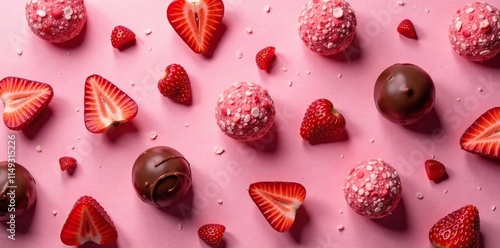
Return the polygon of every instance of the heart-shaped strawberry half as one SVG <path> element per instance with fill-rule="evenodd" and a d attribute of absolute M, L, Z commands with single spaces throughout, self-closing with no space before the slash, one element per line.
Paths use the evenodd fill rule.
<path fill-rule="evenodd" d="M 345 132 L 346 122 L 342 114 L 337 111 L 333 106 L 332 102 L 326 99 L 318 99 L 312 103 L 308 108 L 303 119 L 300 129 L 300 134 L 304 140 L 306 140 L 313 144 L 329 141 L 331 139 L 336 137 Z"/>

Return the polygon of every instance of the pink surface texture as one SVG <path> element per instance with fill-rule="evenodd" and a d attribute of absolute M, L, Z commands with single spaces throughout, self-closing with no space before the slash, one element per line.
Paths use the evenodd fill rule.
<path fill-rule="evenodd" d="M 313 248 L 408 247 L 413 248 L 431 247 L 427 232 L 441 217 L 467 204 L 475 204 L 480 211 L 482 247 L 500 247 L 500 210 L 493 211 L 493 206 L 500 206 L 500 162 L 468 153 L 460 149 L 459 138 L 466 128 L 485 111 L 500 104 L 500 56 L 481 64 L 468 61 L 454 52 L 448 40 L 448 26 L 455 12 L 470 1 L 394 0 L 350 0 L 358 21 L 355 41 L 345 52 L 333 57 L 324 57 L 309 51 L 298 35 L 298 17 L 306 1 L 266 0 L 226 0 L 223 24 L 212 51 L 204 55 L 195 54 L 177 35 L 166 19 L 167 1 L 152 1 L 85 0 L 89 20 L 83 34 L 70 44 L 54 45 L 35 36 L 28 27 L 25 16 L 25 1 L 5 0 L 0 3 L 0 77 L 15 76 L 48 83 L 54 88 L 54 98 L 47 109 L 34 124 L 22 131 L 14 132 L 0 124 L 0 158 L 6 158 L 8 135 L 16 135 L 17 161 L 29 170 L 37 182 L 38 198 L 35 208 L 26 216 L 17 220 L 15 241 L 8 239 L 5 225 L 0 225 L 0 247 L 65 247 L 59 237 L 63 223 L 76 200 L 83 195 L 91 195 L 105 208 L 118 229 L 118 244 L 108 247 L 131 248 L 181 247 L 207 247 L 197 236 L 197 228 L 206 223 L 220 223 L 227 227 L 223 247 L 309 247 Z M 405 127 L 389 122 L 377 112 L 373 98 L 375 79 L 388 66 L 403 62 L 416 64 L 428 72 L 436 84 L 436 108 L 419 123 Z M 164 212 L 144 203 L 134 193 L 131 177 L 132 164 L 142 151 L 157 145 L 170 146 L 181 152 L 192 165 L 193 191 L 181 202 Z M 219 94 L 233 82 L 257 82 L 269 91 L 276 108 L 275 124 L 271 132 L 261 140 L 245 144 L 225 136 L 216 124 L 215 109 Z M 342 188 L 346 174 L 358 161 L 381 157 L 399 172 L 402 184 L 402 200 L 392 215 L 378 221 L 362 217 L 349 208 L 344 198 Z M 140 107 L 135 119 L 106 134 L 93 134 L 86 130 L 83 118 L 84 81 L 90 74 L 98 74 L 108 79 L 132 97 Z M 307 196 L 290 231 L 281 234 L 272 229 L 248 195 L 248 185 L 258 181 L 289 181 L 301 183 L 307 190 Z M 348 137 L 344 140 L 312 146 L 299 136 L 300 123 L 309 104 L 319 98 L 329 98 L 346 119 Z M 186 69 L 192 83 L 193 103 L 190 107 L 177 104 L 159 94 L 157 84 L 166 66 L 177 62 Z M 110 31 L 117 25 L 124 25 L 137 33 L 137 44 L 123 51 L 111 48 Z M 427 180 L 423 162 L 433 156 L 446 165 L 449 178 L 438 184 Z M 278 61 L 270 72 L 260 71 L 255 64 L 255 53 L 270 44 L 276 47 Z M 419 40 L 407 39 L 396 32 L 399 21 L 409 18 L 414 22 Z M 79 161 L 73 176 L 60 171 L 58 160 L 62 156 L 72 156 Z M 225 148 L 224 154 L 215 155 L 215 147 Z M 500 0 L 490 0 L 490 4 L 500 7 Z M 150 132 L 157 132 L 157 139 L 150 139 Z M 417 193 L 423 193 L 423 199 L 417 199 Z"/>

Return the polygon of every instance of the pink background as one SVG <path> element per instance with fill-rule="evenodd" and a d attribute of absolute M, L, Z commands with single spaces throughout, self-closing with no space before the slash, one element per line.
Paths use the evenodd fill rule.
<path fill-rule="evenodd" d="M 85 35 L 69 46 L 57 46 L 41 40 L 30 31 L 24 16 L 24 0 L 3 0 L 0 9 L 0 77 L 16 76 L 48 83 L 54 88 L 55 96 L 48 109 L 35 124 L 23 131 L 13 132 L 1 125 L 0 151 L 7 151 L 7 134 L 16 134 L 18 162 L 28 168 L 37 181 L 38 198 L 35 210 L 18 221 L 16 241 L 7 240 L 6 227 L 0 229 L 0 247 L 64 247 L 59 238 L 61 228 L 76 199 L 85 194 L 95 197 L 107 211 L 117 227 L 119 235 L 117 247 L 205 247 L 195 234 L 200 225 L 212 222 L 224 224 L 228 228 L 224 238 L 226 247 L 312 247 L 316 248 L 375 247 L 430 247 L 427 236 L 429 228 L 441 217 L 467 204 L 473 204 L 480 208 L 482 247 L 499 247 L 500 210 L 492 211 L 492 206 L 499 206 L 500 163 L 461 151 L 459 144 L 460 135 L 477 117 L 491 107 L 500 106 L 500 57 L 483 64 L 469 62 L 457 55 L 448 43 L 448 24 L 456 10 L 471 1 L 404 0 L 405 6 L 397 6 L 396 0 L 350 1 L 358 17 L 357 43 L 335 58 L 326 58 L 309 51 L 299 38 L 297 19 L 306 1 L 266 0 L 228 0 L 220 37 L 210 56 L 196 55 L 186 46 L 169 25 L 165 13 L 169 1 L 149 1 L 87 0 L 88 22 Z M 405 127 L 388 122 L 376 110 L 372 96 L 375 80 L 383 69 L 397 62 L 415 63 L 425 69 L 435 81 L 437 96 L 434 112 L 417 125 Z M 193 193 L 182 202 L 165 212 L 145 204 L 135 195 L 131 180 L 131 168 L 136 158 L 143 150 L 156 145 L 171 146 L 183 153 L 192 165 Z M 219 93 L 236 81 L 253 81 L 268 89 L 276 104 L 277 116 L 275 128 L 264 140 L 250 144 L 239 143 L 223 135 L 215 123 L 214 110 Z M 402 177 L 403 200 L 392 216 L 376 221 L 360 217 L 347 206 L 341 189 L 348 170 L 360 160 L 380 157 L 393 165 Z M 87 132 L 83 120 L 84 79 L 95 72 L 113 82 L 132 97 L 139 105 L 139 113 L 133 121 L 107 134 L 98 135 Z M 286 233 L 274 232 L 247 194 L 249 183 L 264 180 L 296 181 L 307 187 L 307 197 L 291 230 Z M 306 108 L 312 101 L 322 97 L 330 99 L 347 120 L 348 140 L 312 146 L 300 138 L 299 129 Z M 192 107 L 181 106 L 161 96 L 155 86 L 165 67 L 173 62 L 184 66 L 191 79 L 194 100 Z M 137 44 L 122 52 L 112 48 L 109 39 L 112 28 L 117 25 L 127 26 L 137 34 Z M 428 181 L 422 163 L 433 155 L 447 166 L 449 179 L 438 184 Z M 254 62 L 255 52 L 268 45 L 276 46 L 278 59 L 271 73 L 259 71 Z M 403 38 L 396 31 L 397 24 L 407 17 L 415 23 L 419 40 Z M 65 155 L 74 156 L 80 163 L 73 177 L 60 171 L 57 158 Z M 212 151 L 219 145 L 227 151 L 219 156 Z M 156 141 L 148 138 L 151 131 L 159 133 Z M 264 13 L 264 5 L 271 5 L 270 13 Z M 149 28 L 154 32 L 147 37 L 143 31 Z M 418 191 L 424 194 L 422 201 L 416 198 Z M 490 0 L 492 4 L 500 7 L 499 0 Z M 243 57 L 238 60 L 236 51 L 242 51 Z M 339 225 L 345 225 L 345 231 L 336 230 Z M 15 53 L 19 47 L 23 50 L 22 56 Z M 38 144 L 43 150 L 39 153 L 34 149 Z M 244 30 L 252 27 L 251 35 Z"/>

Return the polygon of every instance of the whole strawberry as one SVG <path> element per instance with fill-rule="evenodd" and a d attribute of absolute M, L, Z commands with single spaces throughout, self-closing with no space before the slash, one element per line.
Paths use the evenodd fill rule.
<path fill-rule="evenodd" d="M 475 248 L 479 247 L 480 225 L 480 221 L 478 209 L 472 205 L 467 205 L 449 214 L 437 222 L 429 231 L 429 239 L 432 245 L 436 248 Z"/>
<path fill-rule="evenodd" d="M 192 94 L 190 82 L 189 78 L 184 68 L 178 64 L 171 64 L 165 69 L 165 73 L 163 77 L 159 80 L 158 84 L 158 88 L 161 94 L 175 102 L 187 105 L 190 105 L 192 101 Z"/>
<path fill-rule="evenodd" d="M 417 39 L 417 36 L 416 31 L 414 25 L 411 20 L 407 19 L 403 19 L 405 20 L 401 21 L 397 28 L 397 31 L 402 35 L 408 38 L 415 39 Z"/>
<path fill-rule="evenodd" d="M 311 104 L 308 108 L 303 119 L 300 129 L 300 134 L 304 140 L 306 140 L 312 143 L 320 143 L 336 137 L 345 131 L 346 121 L 342 114 L 337 111 L 329 100 L 325 99 L 318 99 Z"/>
<path fill-rule="evenodd" d="M 128 28 L 120 25 L 115 27 L 112 31 L 111 36 L 111 43 L 113 47 L 122 50 L 126 48 L 130 45 L 134 43 L 136 37 L 135 33 Z"/>
<path fill-rule="evenodd" d="M 201 240 L 211 247 L 215 248 L 219 246 L 221 242 L 226 229 L 227 228 L 223 225 L 219 224 L 205 224 L 198 229 L 198 234 Z"/>

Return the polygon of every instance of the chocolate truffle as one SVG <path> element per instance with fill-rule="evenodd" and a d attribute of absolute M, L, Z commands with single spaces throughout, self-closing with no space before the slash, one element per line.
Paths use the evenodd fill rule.
<path fill-rule="evenodd" d="M 357 166 L 351 170 L 345 180 L 343 189 L 346 201 L 351 208 L 357 213 L 363 216 L 374 219 L 382 218 L 388 215 L 395 209 L 401 198 L 401 194 L 402 190 L 400 178 L 395 169 L 381 159 L 371 159 L 371 160 L 359 162 Z"/>
<path fill-rule="evenodd" d="M 376 81 L 374 92 L 374 98 L 378 111 L 387 119 L 393 122 L 405 125 L 415 123 L 432 110 L 434 104 L 435 94 L 435 88 L 432 80 L 428 73 L 418 66 L 411 64 L 396 64 L 389 67 L 382 72 Z"/>
<path fill-rule="evenodd" d="M 36 199 L 36 182 L 28 170 L 20 164 L 7 162 L 3 160 L 0 164 L 0 221 L 4 221 L 9 220 L 11 214 L 15 214 L 16 218 L 21 216 L 27 212 L 34 204 Z"/>
<path fill-rule="evenodd" d="M 189 163 L 180 152 L 172 148 L 164 146 L 157 146 L 146 150 L 135 161 L 132 171 L 132 179 L 134 188 L 140 199 L 147 203 L 158 207 L 165 208 L 174 204 L 185 196 L 191 188 L 191 171 Z"/>

